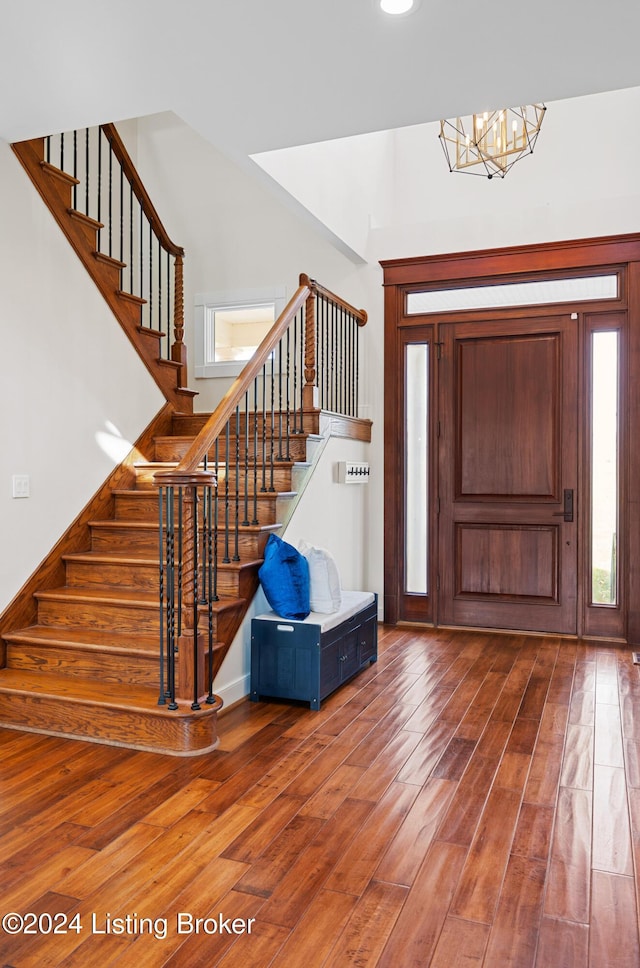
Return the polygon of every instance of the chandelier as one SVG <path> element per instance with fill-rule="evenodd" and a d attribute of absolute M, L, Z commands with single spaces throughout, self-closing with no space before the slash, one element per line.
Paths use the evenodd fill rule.
<path fill-rule="evenodd" d="M 439 136 L 450 171 L 459 171 L 491 178 L 495 176 L 503 178 L 516 162 L 533 151 L 546 110 L 544 103 L 497 110 L 455 119 L 455 121 L 441 120 Z"/>

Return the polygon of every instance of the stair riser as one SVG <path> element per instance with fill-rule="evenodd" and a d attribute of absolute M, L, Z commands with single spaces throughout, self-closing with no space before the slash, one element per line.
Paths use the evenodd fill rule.
<path fill-rule="evenodd" d="M 157 591 L 159 584 L 159 569 L 157 564 L 152 566 L 141 563 L 137 565 L 129 563 L 115 564 L 100 562 L 95 563 L 68 561 L 66 571 L 67 585 L 74 587 L 81 586 L 94 586 L 108 585 L 113 587 L 151 591 Z"/>
<path fill-rule="evenodd" d="M 58 645 L 53 648 L 37 645 L 9 644 L 7 650 L 7 667 L 32 672 L 60 674 L 86 679 L 102 680 L 106 683 L 122 683 L 153 687 L 157 686 L 159 681 L 159 657 L 152 654 L 144 657 L 137 655 L 114 655 L 104 652 L 96 653 L 84 651 L 80 646 L 62 647 Z"/>
<path fill-rule="evenodd" d="M 150 490 L 147 495 L 144 491 L 140 491 L 142 498 L 120 495 L 116 496 L 115 519 L 123 521 L 141 521 L 152 523 L 158 521 L 158 498 Z M 261 499 L 257 501 L 257 520 L 260 525 L 267 525 L 276 523 L 276 499 L 275 495 L 272 499 L 268 500 Z M 224 496 L 221 492 L 218 503 L 218 519 L 220 523 L 224 520 Z M 254 524 L 254 504 L 252 498 L 248 503 L 249 521 Z M 242 499 L 240 505 L 240 516 L 244 519 L 244 500 Z M 235 515 L 235 496 L 232 504 Z"/>
<path fill-rule="evenodd" d="M 155 443 L 155 460 L 160 461 L 179 461 L 186 453 L 192 441 L 188 440 L 166 438 Z M 273 447 L 274 459 L 301 461 L 306 460 L 306 437 L 297 438 L 293 437 L 289 440 L 288 457 L 286 442 L 275 441 Z M 236 445 L 235 438 L 230 440 L 229 449 L 230 463 L 236 460 Z M 241 464 L 244 460 L 247 450 L 245 439 L 240 439 L 239 458 Z M 226 458 L 226 441 L 221 441 L 219 447 L 218 458 L 221 463 Z M 215 455 L 215 450 L 211 449 L 208 456 L 210 469 L 214 469 Z M 250 439 L 248 451 L 251 462 L 257 446 Z M 258 460 L 262 460 L 263 451 L 262 440 L 257 443 Z M 271 441 L 267 441 L 264 452 L 269 458 L 271 451 Z"/>
<path fill-rule="evenodd" d="M 273 468 L 273 491 L 291 491 L 292 473 L 291 465 L 281 466 L 276 462 Z M 136 467 L 136 488 L 154 488 L 154 477 L 157 467 Z M 229 480 L 229 488 L 235 493 L 236 472 L 234 468 L 230 468 L 228 476 L 224 468 L 220 468 L 218 474 L 218 488 L 219 494 L 224 488 L 224 483 L 227 476 Z M 271 469 L 269 466 L 263 474 L 262 468 L 259 469 L 257 484 L 257 492 L 261 492 L 264 485 L 266 491 L 270 491 L 272 487 L 271 478 Z M 251 495 L 254 490 L 254 476 L 252 471 L 248 479 L 248 490 Z M 244 487 L 245 475 L 241 468 L 239 483 L 240 490 Z"/>
<path fill-rule="evenodd" d="M 150 490 L 146 492 L 141 492 L 141 497 L 134 497 L 127 495 L 115 495 L 115 518 L 118 520 L 139 520 L 149 522 L 154 522 L 158 520 L 158 496 Z"/>
<path fill-rule="evenodd" d="M 119 633 L 159 635 L 160 625 L 160 612 L 159 605 L 124 605 L 108 602 L 91 603 L 53 600 L 40 600 L 38 608 L 38 623 L 58 629 L 87 629 L 89 639 L 92 629 L 99 630 L 117 629 Z M 223 641 L 220 625 L 225 620 L 214 611 L 212 617 L 212 626 L 214 635 L 217 641 Z M 198 626 L 202 629 L 208 629 L 208 615 L 201 607 Z"/>
<path fill-rule="evenodd" d="M 155 529 L 137 530 L 133 528 L 123 528 L 103 527 L 99 524 L 92 526 L 92 534 L 91 547 L 94 552 L 107 552 L 124 556 L 142 556 L 150 558 L 157 557 L 159 553 L 159 540 L 158 533 Z"/>
<path fill-rule="evenodd" d="M 177 717 L 165 707 L 159 707 L 153 715 L 130 710 L 74 702 L 70 699 L 57 696 L 28 695 L 0 690 L 0 722 L 7 726 L 39 732 L 49 735 L 63 735 L 97 742 L 178 755 L 191 755 L 212 750 L 217 746 L 216 712 L 191 718 Z"/>
<path fill-rule="evenodd" d="M 196 436 L 207 422 L 209 415 L 196 413 L 194 414 L 176 414 L 173 418 L 173 432 L 178 436 Z M 302 429 L 305 434 L 312 433 L 316 435 L 319 431 L 319 412 L 304 412 L 302 419 Z M 262 414 L 249 413 L 249 430 L 250 434 L 254 432 L 254 427 L 257 419 L 258 432 L 261 433 L 263 424 Z M 245 415 L 240 413 L 240 434 L 245 433 Z M 300 414 L 298 410 L 295 415 L 295 429 L 300 431 Z M 291 430 L 294 426 L 294 414 L 290 412 L 289 419 Z M 270 429 L 271 421 L 271 415 L 270 411 L 266 414 L 267 426 Z M 233 428 L 235 433 L 235 419 Z M 275 418 L 277 422 L 277 410 Z"/>
<path fill-rule="evenodd" d="M 116 629 L 120 632 L 159 633 L 159 606 L 134 605 L 128 606 L 107 602 L 88 603 L 64 600 L 64 601 L 52 600 L 40 600 L 38 607 L 38 624 L 54 626 L 56 628 Z"/>
<path fill-rule="evenodd" d="M 140 532 L 132 531 L 123 535 L 115 529 L 104 530 L 99 527 L 93 531 L 92 540 L 92 550 L 99 552 L 122 553 L 126 552 L 130 555 L 143 555 L 148 558 L 158 554 L 158 536 L 152 532 Z M 243 560 L 251 560 L 262 557 L 262 553 L 268 537 L 268 532 L 256 534 L 238 532 L 238 553 Z M 218 541 L 219 557 L 224 555 L 225 544 L 223 535 L 219 532 Z M 229 540 L 229 555 L 234 556 L 236 547 L 233 532 L 231 532 Z"/>
<path fill-rule="evenodd" d="M 238 541 L 237 545 L 239 558 L 243 561 L 252 561 L 263 557 L 264 549 L 269 536 L 268 532 L 253 535 L 240 532 L 238 536 Z M 226 546 L 223 535 L 219 533 L 218 544 L 218 560 L 222 561 L 226 551 Z M 233 559 L 236 553 L 236 545 L 233 532 L 230 533 L 228 547 L 229 557 Z"/>

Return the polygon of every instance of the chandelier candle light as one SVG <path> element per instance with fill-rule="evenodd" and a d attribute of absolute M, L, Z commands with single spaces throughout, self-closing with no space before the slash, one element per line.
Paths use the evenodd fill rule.
<path fill-rule="evenodd" d="M 458 117 L 455 121 L 441 120 L 439 136 L 450 171 L 458 171 L 492 178 L 496 176 L 503 178 L 515 163 L 523 157 L 533 152 L 546 110 L 544 103 L 510 108 L 506 108 L 462 118 Z"/>

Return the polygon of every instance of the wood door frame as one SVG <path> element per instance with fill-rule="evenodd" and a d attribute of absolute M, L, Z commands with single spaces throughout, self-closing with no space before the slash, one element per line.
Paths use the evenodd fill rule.
<path fill-rule="evenodd" d="M 606 301 L 611 312 L 627 312 L 627 329 L 621 348 L 621 392 L 626 393 L 621 433 L 621 449 L 627 460 L 621 467 L 620 502 L 624 522 L 620 530 L 621 598 L 622 632 L 618 636 L 633 644 L 640 643 L 640 494 L 636 496 L 630 484 L 640 479 L 640 448 L 633 450 L 629 442 L 640 439 L 640 234 L 626 235 L 382 261 L 385 296 L 385 452 L 384 595 L 385 621 L 394 624 L 406 620 L 402 613 L 402 591 L 397 563 L 403 553 L 404 539 L 397 510 L 403 501 L 403 417 L 400 381 L 401 359 L 399 329 L 444 321 L 452 314 L 408 315 L 405 310 L 408 292 L 481 285 L 617 272 L 621 281 L 617 299 Z M 584 589 L 578 615 L 578 632 L 585 634 L 586 608 Z M 590 312 L 603 311 L 603 304 L 580 303 L 580 312 L 585 318 Z M 587 548 L 583 514 L 581 570 L 584 577 Z M 437 602 L 431 602 L 430 621 L 437 625 Z M 581 463 L 581 485 L 585 485 L 585 462 L 583 453 Z M 586 394 L 583 387 L 579 398 L 584 412 Z M 581 351 L 582 369 L 586 348 Z M 476 310 L 468 318 L 479 318 Z M 530 312 L 530 307 L 523 307 L 523 314 Z"/>

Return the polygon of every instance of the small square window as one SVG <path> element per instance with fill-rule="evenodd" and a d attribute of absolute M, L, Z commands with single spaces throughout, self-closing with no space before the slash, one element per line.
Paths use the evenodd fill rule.
<path fill-rule="evenodd" d="M 205 364 L 216 363 L 245 362 L 251 358 L 262 340 L 267 334 L 275 321 L 275 303 L 271 302 L 259 306 L 253 305 L 233 307 L 207 307 L 205 320 L 206 354 Z"/>
<path fill-rule="evenodd" d="M 286 293 L 283 287 L 266 290 L 247 290 L 236 292 L 201 294 L 196 296 L 195 315 L 196 349 L 195 374 L 197 378 L 237 376 L 260 344 L 284 309 Z"/>

